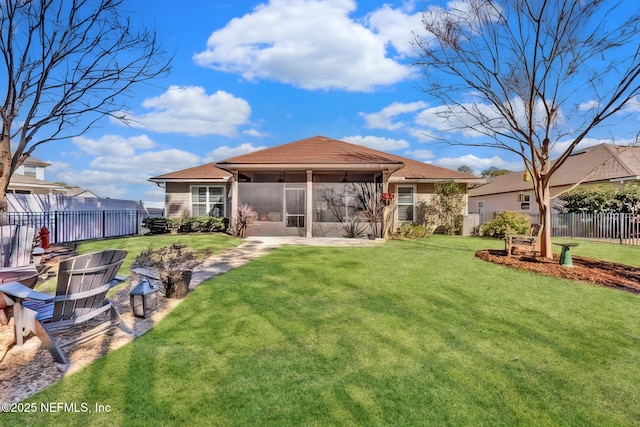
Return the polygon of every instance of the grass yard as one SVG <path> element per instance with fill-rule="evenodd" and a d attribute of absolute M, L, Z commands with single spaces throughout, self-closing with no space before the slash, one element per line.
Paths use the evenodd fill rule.
<path fill-rule="evenodd" d="M 380 247 L 354 248 L 283 247 L 258 260 L 202 284 L 151 332 L 28 400 L 38 406 L 38 413 L 3 414 L 2 425 L 89 425 L 290 426 L 361 425 L 514 425 L 537 426 L 562 425 L 637 425 L 640 419 L 640 368 L 640 298 L 629 293 L 505 268 L 473 258 L 475 249 L 503 247 L 502 242 L 477 239 L 435 236 L 424 241 L 391 241 Z M 640 249 L 580 245 L 584 252 L 594 251 L 613 261 L 638 264 Z M 42 413 L 39 404 L 49 402 L 86 403 L 92 413 Z M 109 405 L 109 413 L 95 413 L 95 405 Z"/>
<path fill-rule="evenodd" d="M 241 239 L 232 237 L 221 233 L 210 234 L 206 233 L 194 234 L 167 234 L 139 236 L 89 241 L 79 244 L 77 249 L 78 255 L 108 249 L 126 249 L 128 253 L 118 274 L 120 276 L 129 276 L 130 268 L 137 255 L 142 251 L 164 247 L 173 244 L 184 244 L 193 251 L 196 257 L 204 258 L 209 255 L 224 251 L 241 243 Z M 37 290 L 50 293 L 55 293 L 56 285 L 56 279 L 52 278 L 37 286 Z M 118 291 L 122 286 L 116 286 L 109 291 L 109 296 Z"/>

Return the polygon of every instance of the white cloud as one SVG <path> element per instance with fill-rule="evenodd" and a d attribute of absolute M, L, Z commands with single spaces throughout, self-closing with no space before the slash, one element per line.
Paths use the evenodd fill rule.
<path fill-rule="evenodd" d="M 178 133 L 193 136 L 212 135 L 233 136 L 237 134 L 239 126 L 247 124 L 251 113 L 251 108 L 248 102 L 229 93 L 220 90 L 210 95 L 206 94 L 205 89 L 198 86 L 171 86 L 166 92 L 159 96 L 147 99 L 143 102 L 142 106 L 153 111 L 145 114 L 123 113 L 130 122 L 130 126 L 138 128 L 148 128 L 155 132 L 164 133 Z M 115 119 L 114 123 L 121 123 Z"/>
<path fill-rule="evenodd" d="M 239 146 L 235 147 L 221 146 L 207 153 L 205 160 L 205 162 L 212 162 L 219 161 L 240 155 L 260 150 L 267 148 L 266 146 L 259 146 L 255 147 L 249 143 L 244 143 Z"/>
<path fill-rule="evenodd" d="M 412 113 L 418 110 L 426 108 L 427 104 L 421 101 L 410 103 L 403 103 L 395 102 L 376 113 L 367 114 L 360 112 L 360 116 L 364 118 L 366 128 L 377 129 L 396 130 L 405 126 L 405 123 L 393 121 L 397 116 L 408 113 Z"/>
<path fill-rule="evenodd" d="M 81 136 L 72 138 L 72 142 L 83 152 L 90 155 L 103 156 L 116 156 L 121 158 L 125 158 L 134 154 L 136 148 L 143 149 L 148 149 L 153 148 L 156 144 L 148 136 L 144 135 L 126 138 L 119 135 L 105 135 L 98 139 L 92 139 Z"/>
<path fill-rule="evenodd" d="M 260 132 L 258 130 L 254 129 L 249 129 L 242 132 L 243 134 L 251 136 L 260 138 L 264 137 L 269 136 L 269 134 Z"/>
<path fill-rule="evenodd" d="M 51 173 L 55 180 L 86 188 L 104 197 L 121 198 L 127 195 L 132 186 L 141 185 L 147 185 L 148 178 L 152 176 L 197 165 L 201 162 L 200 156 L 178 149 L 152 150 L 158 145 L 145 135 L 127 138 L 117 135 L 106 135 L 96 139 L 92 139 L 84 137 L 72 138 L 73 143 L 87 156 L 91 156 L 91 160 L 84 161 L 85 169 L 75 169 L 68 163 L 58 161 L 47 169 L 47 173 Z"/>
<path fill-rule="evenodd" d="M 391 151 L 408 148 L 410 145 L 405 139 L 393 139 L 381 137 L 369 136 L 347 136 L 342 138 L 343 141 L 383 151 Z"/>
<path fill-rule="evenodd" d="M 493 166 L 499 169 L 505 169 L 513 171 L 519 171 L 524 169 L 524 164 L 520 161 L 507 161 L 497 156 L 495 156 L 488 158 L 481 158 L 471 154 L 458 157 L 444 157 L 431 162 L 430 163 L 443 167 L 456 170 L 460 166 L 465 165 L 471 168 L 475 174 L 479 174 L 483 171 Z"/>
<path fill-rule="evenodd" d="M 413 14 L 410 14 L 411 7 L 407 8 L 409 10 L 395 9 L 386 4 L 379 9 L 368 15 L 367 22 L 370 28 L 376 31 L 381 38 L 389 43 L 400 53 L 406 55 L 411 55 L 413 52 L 412 42 L 416 33 L 425 39 L 429 36 L 422 23 L 422 12 Z"/>
<path fill-rule="evenodd" d="M 381 16 L 390 14 L 387 8 L 369 17 L 372 29 L 349 18 L 356 8 L 355 0 L 272 0 L 255 7 L 251 13 L 232 20 L 223 28 L 212 33 L 207 42 L 207 49 L 194 55 L 194 61 L 199 65 L 226 72 L 236 73 L 248 80 L 264 79 L 276 81 L 311 90 L 322 89 L 341 89 L 349 91 L 371 91 L 377 87 L 391 85 L 407 78 L 410 74 L 409 67 L 387 57 L 386 43 L 390 42 L 400 51 L 404 51 L 402 39 L 408 38 L 407 29 L 399 36 L 392 31 L 404 19 L 396 13 L 392 27 L 381 24 Z"/>
<path fill-rule="evenodd" d="M 409 158 L 417 159 L 418 160 L 422 160 L 422 161 L 431 159 L 435 157 L 434 153 L 430 150 L 424 149 L 417 149 L 419 150 L 406 151 L 403 155 Z"/>
<path fill-rule="evenodd" d="M 583 111 L 587 110 L 587 111 L 595 108 L 599 106 L 600 104 L 598 101 L 592 100 L 587 102 L 582 103 L 578 106 L 578 110 Z"/>

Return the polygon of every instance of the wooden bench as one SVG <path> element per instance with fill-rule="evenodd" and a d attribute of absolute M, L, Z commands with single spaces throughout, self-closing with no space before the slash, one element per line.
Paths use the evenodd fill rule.
<path fill-rule="evenodd" d="M 513 249 L 521 250 L 527 252 L 540 253 L 540 245 L 539 240 L 537 236 L 511 235 L 507 235 L 505 239 L 505 248 L 508 257 L 512 256 Z"/>

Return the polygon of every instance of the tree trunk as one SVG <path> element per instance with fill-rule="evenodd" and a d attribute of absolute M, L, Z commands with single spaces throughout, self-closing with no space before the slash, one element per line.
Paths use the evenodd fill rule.
<path fill-rule="evenodd" d="M 0 141 L 0 212 L 7 212 L 8 206 L 6 196 L 8 186 L 11 175 L 11 159 L 10 138 L 8 134 L 8 130 L 6 130 Z"/>
<path fill-rule="evenodd" d="M 539 201 L 541 227 L 539 233 L 541 258 L 553 259 L 551 235 L 551 201 L 549 185 L 544 183 L 539 189 Z"/>

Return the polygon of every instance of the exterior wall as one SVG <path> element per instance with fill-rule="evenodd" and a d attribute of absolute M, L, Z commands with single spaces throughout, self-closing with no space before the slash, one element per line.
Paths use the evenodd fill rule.
<path fill-rule="evenodd" d="M 35 167 L 34 167 L 36 175 L 35 176 L 36 179 L 44 181 L 45 179 L 45 168 L 43 167 L 37 166 Z M 21 165 L 16 169 L 15 173 L 22 175 L 25 175 L 25 165 Z"/>
<path fill-rule="evenodd" d="M 518 191 L 496 194 L 476 196 L 470 196 L 468 211 L 472 213 L 487 214 L 504 211 L 512 211 L 535 216 L 539 215 L 539 211 L 533 189 L 525 191 Z M 569 189 L 570 185 L 556 186 L 551 188 L 552 206 L 560 204 L 559 200 L 555 197 L 561 193 Z M 617 188 L 623 186 L 623 183 L 605 181 L 607 182 L 592 182 L 580 185 L 586 187 L 606 184 Z M 523 209 L 522 202 L 520 202 L 520 194 L 529 195 L 529 209 Z M 479 203 L 484 201 L 484 207 L 480 210 Z"/>
<path fill-rule="evenodd" d="M 400 184 L 399 183 L 389 184 L 389 191 L 395 194 L 393 208 L 394 212 L 393 212 L 391 228 L 397 228 L 405 222 L 414 222 L 412 221 L 400 221 L 398 217 L 397 200 L 398 202 L 398 188 L 405 186 L 414 188 L 414 219 L 416 219 L 417 213 L 417 207 L 419 203 L 423 201 L 429 203 L 431 200 L 435 191 L 435 183 L 421 183 L 413 184 L 408 182 Z M 460 213 L 464 215 L 470 210 L 469 201 L 469 197 L 467 191 L 467 184 L 458 184 L 464 193 L 464 210 Z"/>
<path fill-rule="evenodd" d="M 175 217 L 190 216 L 190 183 L 177 183 L 167 182 L 165 190 L 165 217 Z"/>
<path fill-rule="evenodd" d="M 225 202 L 225 215 L 229 217 L 230 204 L 227 196 L 229 188 L 228 184 L 220 183 L 190 182 L 167 182 L 165 189 L 165 217 L 174 217 L 191 216 L 191 187 L 196 186 L 224 186 Z"/>

